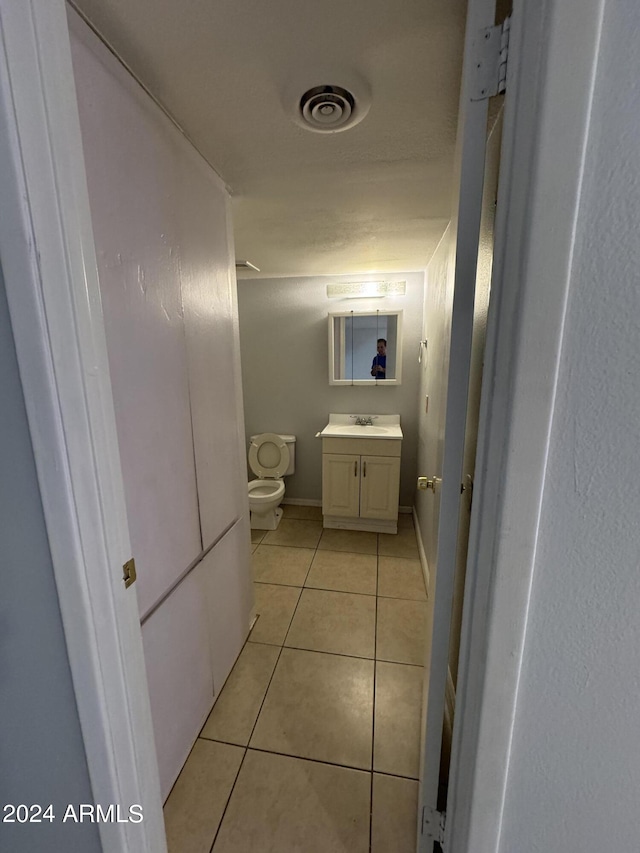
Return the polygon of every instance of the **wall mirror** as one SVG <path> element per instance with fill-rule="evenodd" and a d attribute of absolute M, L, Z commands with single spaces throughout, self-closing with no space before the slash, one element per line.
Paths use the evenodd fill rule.
<path fill-rule="evenodd" d="M 401 332 L 402 310 L 388 312 L 381 311 L 362 313 L 353 311 L 329 313 L 329 381 L 331 385 L 397 385 L 401 383 Z"/>

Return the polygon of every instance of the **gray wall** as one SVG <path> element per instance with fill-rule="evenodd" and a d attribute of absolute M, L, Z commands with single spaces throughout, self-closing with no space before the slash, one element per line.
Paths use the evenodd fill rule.
<path fill-rule="evenodd" d="M 52 853 L 91 853 L 102 849 L 95 824 L 61 823 L 66 803 L 93 803 L 93 799 L 69 666 L 44 519 L 3 283 L 0 273 L 0 398 L 3 406 L 0 421 L 0 564 L 2 568 L 2 591 L 0 607 L 0 803 L 53 805 L 57 819 L 53 822 L 22 824 L 0 823 L 0 849 L 17 853 L 40 850 Z"/>
<path fill-rule="evenodd" d="M 327 299 L 326 283 L 367 280 L 365 275 L 349 276 L 243 280 L 238 282 L 241 352 L 246 431 L 248 435 L 264 432 L 296 434 L 296 473 L 286 479 L 286 498 L 321 500 L 321 442 L 313 436 L 327 424 L 329 413 L 360 413 L 399 414 L 404 435 L 400 495 L 400 505 L 412 506 L 415 492 L 417 433 L 416 401 L 418 390 L 418 343 L 421 332 L 424 276 L 422 272 L 400 273 L 384 276 L 388 280 L 407 280 L 406 297 L 350 300 Z M 395 310 L 403 308 L 403 348 L 402 385 L 390 387 L 330 386 L 328 380 L 328 312 L 333 311 Z"/>
<path fill-rule="evenodd" d="M 500 846 L 502 853 L 560 850 L 564 853 L 594 853 L 605 850 L 633 853 L 639 848 L 640 754 L 640 570 L 638 443 L 640 416 L 640 238 L 637 230 L 640 219 L 640 53 L 637 48 L 640 16 L 637 0 L 606 1 L 589 135 L 558 383 L 518 699 Z M 549 99 L 563 98 L 556 78 Z M 553 229 L 553 210 L 545 214 L 550 234 Z"/>

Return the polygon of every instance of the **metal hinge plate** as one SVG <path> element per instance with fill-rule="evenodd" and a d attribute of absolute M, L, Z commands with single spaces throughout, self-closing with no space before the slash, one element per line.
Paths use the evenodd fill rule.
<path fill-rule="evenodd" d="M 475 68 L 471 90 L 471 101 L 478 101 L 483 100 L 505 91 L 510 27 L 511 20 L 508 16 L 502 24 L 480 30 L 472 45 L 472 52 Z"/>
<path fill-rule="evenodd" d="M 123 565 L 123 579 L 125 584 L 125 588 L 130 587 L 135 581 L 137 576 L 136 574 L 135 561 L 133 557 Z"/>
<path fill-rule="evenodd" d="M 422 835 L 435 842 L 437 841 L 441 846 L 444 844 L 445 830 L 445 825 L 446 813 L 438 811 L 428 806 L 424 806 L 422 818 Z"/>

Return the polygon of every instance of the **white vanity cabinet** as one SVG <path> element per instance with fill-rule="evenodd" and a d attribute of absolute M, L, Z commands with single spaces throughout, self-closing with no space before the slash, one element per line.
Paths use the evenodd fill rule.
<path fill-rule="evenodd" d="M 323 437 L 323 523 L 325 528 L 338 528 L 393 533 L 397 531 L 400 473 L 401 441 L 393 439 L 343 438 Z"/>

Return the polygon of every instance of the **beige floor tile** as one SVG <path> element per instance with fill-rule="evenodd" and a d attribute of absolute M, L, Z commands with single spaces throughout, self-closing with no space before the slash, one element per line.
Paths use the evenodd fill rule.
<path fill-rule="evenodd" d="M 421 709 L 424 673 L 423 668 L 407 665 L 378 662 L 376 668 L 374 770 L 418 779 L 419 771 L 420 736 L 421 730 Z"/>
<path fill-rule="evenodd" d="M 426 626 L 427 602 L 384 598 L 379 598 L 377 614 L 376 658 L 382 660 L 421 665 L 425 664 L 426 644 Z"/>
<path fill-rule="evenodd" d="M 259 544 L 265 536 L 266 531 L 262 530 L 255 529 L 251 529 L 251 540 L 252 544 Z"/>
<path fill-rule="evenodd" d="M 361 554 L 326 550 L 322 551 L 317 550 L 304 586 L 309 587 L 372 595 L 376 595 L 377 563 L 377 556 L 370 554 Z"/>
<path fill-rule="evenodd" d="M 250 745 L 256 748 L 365 769 L 371 769 L 374 663 L 370 660 L 284 648 L 282 652 L 251 740 Z"/>
<path fill-rule="evenodd" d="M 379 534 L 378 549 L 378 554 L 386 556 L 394 556 L 412 559 L 419 559 L 419 555 L 416 536 L 414 528 L 409 528 L 399 527 L 397 534 Z"/>
<path fill-rule="evenodd" d="M 249 637 L 250 642 L 265 643 L 279 645 L 283 644 L 301 592 L 300 588 L 287 586 L 259 583 L 255 583 L 255 611 L 258 617 Z"/>
<path fill-rule="evenodd" d="M 289 546 L 305 548 L 316 548 L 322 532 L 322 522 L 310 520 L 287 519 L 283 518 L 275 531 L 268 531 L 262 543 L 267 544 Z"/>
<path fill-rule="evenodd" d="M 358 853 L 367 853 L 369 848 L 370 774 L 359 771 L 285 756 L 262 753 L 249 750 L 241 770 L 214 848 L 214 853 Z"/>
<path fill-rule="evenodd" d="M 165 805 L 164 815 L 169 853 L 208 853 L 212 844 L 239 769 L 245 750 L 240 747 L 198 739 Z"/>
<path fill-rule="evenodd" d="M 420 600 L 427 600 L 426 591 L 421 561 L 397 557 L 391 557 L 379 556 L 378 561 L 378 594 L 385 597 Z"/>
<path fill-rule="evenodd" d="M 223 689 L 214 706 L 200 735 L 201 737 L 246 746 L 256 720 L 280 651 L 277 646 L 251 642 L 246 644 L 226 682 Z"/>
<path fill-rule="evenodd" d="M 348 552 L 371 554 L 377 554 L 377 538 L 378 534 L 369 532 L 334 529 L 325 529 L 320 540 L 317 547 L 321 550 L 343 551 Z"/>
<path fill-rule="evenodd" d="M 371 853 L 416 853 L 418 797 L 418 781 L 373 773 L 373 784 L 372 823 Z"/>
<path fill-rule="evenodd" d="M 283 546 L 260 544 L 252 557 L 252 570 L 254 580 L 260 582 L 298 586 L 303 586 L 315 552 L 314 549 Z"/>
<path fill-rule="evenodd" d="M 284 512 L 283 519 L 292 519 L 311 520 L 322 521 L 322 508 L 319 506 L 295 505 L 283 505 L 282 508 Z"/>
<path fill-rule="evenodd" d="M 399 513 L 398 518 L 398 528 L 407 528 L 414 529 L 414 522 L 412 513 Z"/>
<path fill-rule="evenodd" d="M 373 658 L 375 653 L 376 598 L 372 596 L 304 588 L 285 642 L 285 646 L 369 658 Z"/>

